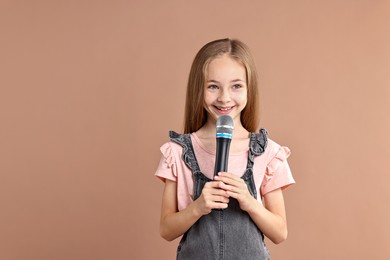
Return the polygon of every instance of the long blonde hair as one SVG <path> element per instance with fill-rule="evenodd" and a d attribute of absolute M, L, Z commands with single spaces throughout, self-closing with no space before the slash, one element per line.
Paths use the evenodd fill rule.
<path fill-rule="evenodd" d="M 202 127 L 207 121 L 207 113 L 204 107 L 204 100 L 205 78 L 207 68 L 209 63 L 218 56 L 226 54 L 244 66 L 246 70 L 246 76 L 248 92 L 247 95 L 247 104 L 241 113 L 241 122 L 245 129 L 250 132 L 254 132 L 258 130 L 260 118 L 258 81 L 255 63 L 250 52 L 248 47 L 242 42 L 238 40 L 226 38 L 210 42 L 203 46 L 196 55 L 192 64 L 188 80 L 187 87 L 185 110 L 184 129 L 184 133 L 191 133 L 196 131 Z"/>

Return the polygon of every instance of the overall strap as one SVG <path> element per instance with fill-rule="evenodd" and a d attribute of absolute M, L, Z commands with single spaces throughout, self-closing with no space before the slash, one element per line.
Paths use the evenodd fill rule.
<path fill-rule="evenodd" d="M 190 170 L 192 171 L 194 183 L 193 186 L 193 200 L 197 199 L 201 194 L 202 190 L 204 186 L 207 182 L 211 181 L 211 179 L 207 178 L 200 170 L 191 141 L 191 134 L 179 134 L 173 131 L 170 131 L 169 134 L 172 141 L 177 143 L 181 145 L 183 149 L 182 159 Z"/>
<path fill-rule="evenodd" d="M 267 131 L 263 128 L 261 128 L 259 132 L 260 133 L 251 133 L 250 140 L 249 154 L 248 167 L 253 168 L 254 158 L 256 156 L 263 154 L 267 146 L 268 140 L 268 135 Z"/>
<path fill-rule="evenodd" d="M 197 161 L 192 144 L 190 134 L 179 134 L 173 131 L 169 131 L 170 140 L 181 145 L 183 149 L 182 158 L 185 163 L 194 174 L 198 173 L 200 172 L 200 168 Z"/>
<path fill-rule="evenodd" d="M 254 180 L 253 174 L 253 170 L 254 160 L 256 156 L 259 156 L 264 153 L 265 150 L 267 146 L 268 140 L 268 135 L 266 130 L 262 128 L 263 129 L 260 129 L 259 133 L 250 133 L 250 139 L 248 157 L 246 172 L 245 173 L 242 177 L 244 179 L 248 186 L 250 192 L 254 198 L 257 198 L 257 191 Z"/>

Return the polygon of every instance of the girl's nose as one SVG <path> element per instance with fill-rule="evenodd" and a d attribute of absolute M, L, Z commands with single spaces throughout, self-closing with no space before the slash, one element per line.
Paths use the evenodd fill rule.
<path fill-rule="evenodd" d="M 230 101 L 231 100 L 230 93 L 228 90 L 221 89 L 220 94 L 219 92 L 218 100 L 219 102 L 223 102 L 225 103 Z"/>

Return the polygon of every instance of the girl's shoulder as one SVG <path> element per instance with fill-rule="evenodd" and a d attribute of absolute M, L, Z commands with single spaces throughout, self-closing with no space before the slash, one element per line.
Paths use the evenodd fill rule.
<path fill-rule="evenodd" d="M 271 152 L 271 153 L 276 151 L 280 149 L 281 145 L 272 139 L 268 138 L 267 143 L 266 151 Z"/>
<path fill-rule="evenodd" d="M 287 158 L 290 153 L 290 151 L 288 147 L 281 145 L 274 140 L 269 137 L 269 134 L 267 130 L 263 128 L 261 128 L 258 132 L 254 133 L 257 137 L 256 139 L 258 144 L 257 145 L 258 149 L 262 150 L 263 149 L 264 156 L 261 157 L 265 158 L 263 157 L 269 157 L 267 158 L 271 159 L 279 154 L 285 154 Z"/>
<path fill-rule="evenodd" d="M 266 161 L 271 165 L 275 164 L 276 165 L 283 162 L 287 161 L 287 159 L 290 155 L 291 153 L 290 149 L 286 146 L 281 145 L 273 140 L 269 138 L 268 139 L 267 146 L 262 157 Z"/>
<path fill-rule="evenodd" d="M 185 140 L 185 136 L 182 134 L 177 133 L 173 131 L 169 131 L 169 140 L 164 143 L 160 146 L 160 150 L 162 154 L 165 158 L 168 158 L 175 159 L 175 157 L 180 157 L 182 153 L 183 145 L 186 141 Z"/>

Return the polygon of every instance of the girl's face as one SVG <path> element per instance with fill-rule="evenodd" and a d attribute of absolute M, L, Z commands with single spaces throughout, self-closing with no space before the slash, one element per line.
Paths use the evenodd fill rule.
<path fill-rule="evenodd" d="M 240 116 L 241 112 L 245 107 L 247 103 L 247 92 L 246 71 L 245 67 L 227 55 L 223 55 L 212 60 L 207 67 L 205 81 L 204 103 L 204 107 L 208 113 L 208 121 L 215 122 L 220 115 L 230 115 L 233 119 L 236 127 L 237 126 L 241 125 Z"/>

